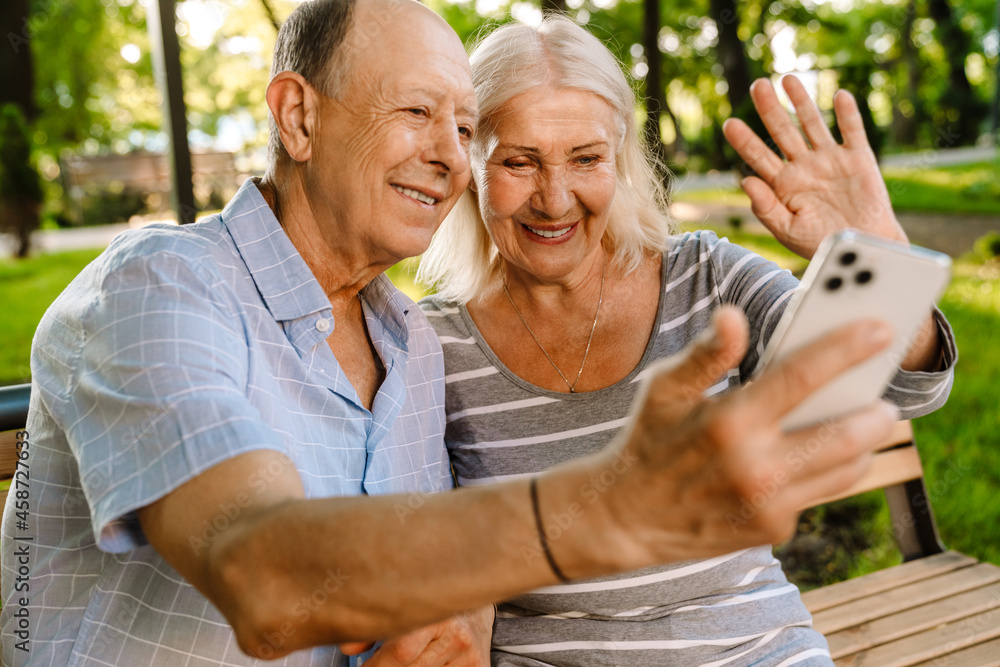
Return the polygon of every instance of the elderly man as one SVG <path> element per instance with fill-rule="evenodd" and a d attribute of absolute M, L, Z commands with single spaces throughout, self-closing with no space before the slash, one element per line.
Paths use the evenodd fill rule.
<path fill-rule="evenodd" d="M 892 422 L 892 411 L 882 405 L 841 421 L 839 430 L 737 531 L 726 520 L 814 431 L 780 436 L 780 416 L 829 378 L 885 345 L 887 331 L 873 324 L 846 328 L 739 392 L 712 402 L 698 397 L 745 352 L 745 322 L 731 310 L 720 313 L 711 335 L 652 377 L 632 424 L 610 450 L 529 481 L 433 495 L 451 484 L 443 443 L 443 371 L 438 340 L 419 311 L 380 274 L 401 258 L 419 254 L 470 178 L 467 145 L 478 120 L 468 65 L 460 40 L 440 18 L 412 0 L 318 0 L 300 5 L 280 32 L 267 99 L 273 115 L 271 165 L 264 180 L 247 182 L 222 214 L 185 228 L 156 227 L 124 235 L 79 276 L 50 309 L 39 328 L 32 356 L 33 386 L 27 450 L 32 484 L 23 521 L 9 502 L 3 524 L 3 664 L 242 665 L 281 657 L 287 665 L 331 665 L 386 639 L 366 665 L 487 664 L 491 602 L 557 581 L 628 570 L 776 541 L 791 531 L 799 506 L 853 482 Z M 600 479 L 603 493 L 587 504 L 579 494 Z"/>

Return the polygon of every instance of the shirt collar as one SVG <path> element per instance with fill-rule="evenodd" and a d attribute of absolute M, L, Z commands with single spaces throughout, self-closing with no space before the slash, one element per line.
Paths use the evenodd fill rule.
<path fill-rule="evenodd" d="M 247 179 L 221 214 L 222 221 L 229 232 L 267 308 L 277 321 L 306 320 L 285 327 L 291 342 L 303 352 L 327 337 L 333 328 L 330 302 L 311 270 L 292 243 L 252 179 Z M 380 274 L 361 291 L 361 295 L 385 330 L 405 346 L 409 338 L 405 317 L 414 303 L 400 292 L 384 274 Z M 319 320 L 329 319 L 329 327 L 316 327 Z"/>
<path fill-rule="evenodd" d="M 406 345 L 408 338 L 408 330 L 405 319 L 410 309 L 416 307 L 414 303 L 397 288 L 385 274 L 380 274 L 360 291 L 362 296 L 374 314 L 390 334 Z"/>
<path fill-rule="evenodd" d="M 243 185 L 221 214 L 222 221 L 229 232 L 266 306 L 276 320 L 285 321 L 332 309 L 329 300 L 310 269 L 290 240 L 252 179 L 247 179 Z"/>

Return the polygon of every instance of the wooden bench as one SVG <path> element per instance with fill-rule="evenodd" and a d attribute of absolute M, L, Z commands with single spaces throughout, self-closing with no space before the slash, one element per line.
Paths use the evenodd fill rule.
<path fill-rule="evenodd" d="M 1000 666 L 1000 568 L 942 547 L 923 479 L 923 472 L 909 422 L 899 422 L 887 446 L 877 454 L 867 475 L 853 487 L 824 503 L 880 488 L 884 489 L 898 545 L 905 559 L 903 564 L 804 593 L 802 598 L 814 617 L 814 627 L 827 637 L 833 659 L 838 666 L 865 667 L 969 667 Z"/>
<path fill-rule="evenodd" d="M 18 430 L 23 429 L 27 418 L 28 406 L 30 394 L 30 384 L 24 384 L 0 387 L 0 481 L 6 487 L 12 480 L 16 468 L 17 456 L 16 446 L 17 442 L 16 434 Z M 4 487 L 0 492 L 0 507 L 3 507 L 9 491 Z"/>
<path fill-rule="evenodd" d="M 868 474 L 855 486 L 827 502 L 884 487 L 898 544 L 905 560 L 903 564 L 805 593 L 802 598 L 814 616 L 815 627 L 827 636 L 835 664 L 856 667 L 971 667 L 1000 666 L 1000 568 L 954 551 L 945 551 L 940 541 L 924 485 L 922 469 L 909 422 L 900 422 L 885 448 L 877 455 Z M 26 421 L 30 385 L 0 388 L 0 469 L 0 479 L 11 479 L 16 465 L 15 433 Z"/>

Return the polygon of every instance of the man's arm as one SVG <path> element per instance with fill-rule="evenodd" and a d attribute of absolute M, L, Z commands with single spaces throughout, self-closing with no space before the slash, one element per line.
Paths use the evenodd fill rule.
<path fill-rule="evenodd" d="M 427 496 L 420 509 L 399 519 L 406 496 L 305 499 L 295 467 L 281 453 L 255 450 L 218 464 L 138 513 L 146 537 L 165 559 L 209 598 L 231 623 L 242 648 L 254 656 L 277 657 L 305 647 L 394 636 L 557 580 L 541 552 L 527 480 Z M 612 446 L 597 455 L 565 464 L 539 478 L 539 508 L 552 556 L 567 577 L 584 578 L 680 560 L 713 556 L 749 546 L 777 542 L 793 531 L 798 508 L 850 485 L 864 472 L 872 450 L 889 431 L 894 413 L 883 405 L 823 426 L 783 435 L 779 418 L 825 381 L 887 344 L 885 328 L 854 324 L 805 349 L 751 386 L 713 401 L 701 393 L 743 358 L 747 337 L 745 319 L 730 308 L 717 314 L 714 327 L 679 358 L 663 361 L 637 402 L 632 423 Z M 207 547 L 192 539 L 234 504 L 244 509 Z M 768 481 L 778 480 L 777 491 L 751 516 L 741 516 L 744 501 Z M 610 471 L 617 481 L 595 500 L 581 494 L 590 479 Z M 277 470 L 264 491 L 248 489 L 260 469 Z"/>

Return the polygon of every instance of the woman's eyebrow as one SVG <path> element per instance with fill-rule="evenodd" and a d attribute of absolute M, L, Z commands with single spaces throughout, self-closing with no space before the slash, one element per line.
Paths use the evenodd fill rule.
<path fill-rule="evenodd" d="M 511 150 L 520 152 L 524 152 L 536 154 L 539 153 L 539 149 L 535 147 L 524 146 L 504 143 L 499 143 L 496 148 L 499 149 Z"/>
<path fill-rule="evenodd" d="M 511 150 L 535 154 L 539 153 L 539 149 L 535 147 L 525 146 L 505 143 L 497 144 L 497 149 Z M 573 153 L 600 146 L 608 146 L 608 141 L 601 140 L 568 149 L 567 153 Z"/>
<path fill-rule="evenodd" d="M 574 153 L 580 151 L 585 150 L 599 146 L 604 146 L 608 145 L 608 141 L 596 141 L 591 143 L 576 147 L 572 148 L 568 153 Z"/>

